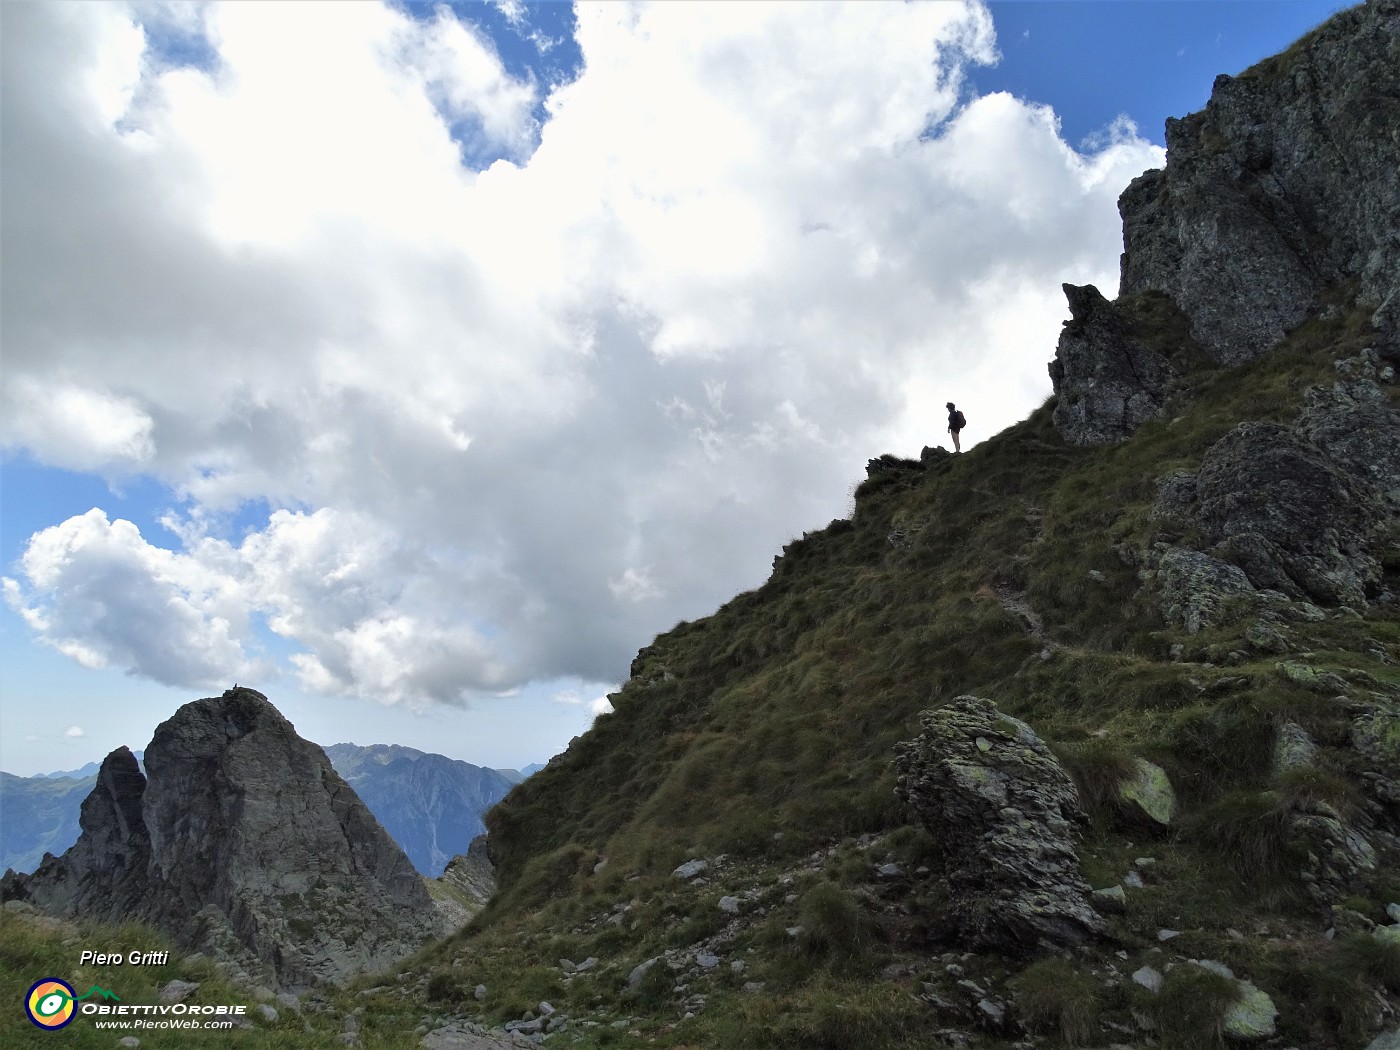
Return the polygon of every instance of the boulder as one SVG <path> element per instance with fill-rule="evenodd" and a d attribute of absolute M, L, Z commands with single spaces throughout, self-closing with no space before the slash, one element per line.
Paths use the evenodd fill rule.
<path fill-rule="evenodd" d="M 1159 544 L 1148 556 L 1144 580 L 1156 594 L 1157 603 L 1166 621 L 1184 626 L 1191 635 L 1231 618 L 1236 608 L 1252 606 L 1257 596 L 1256 589 L 1242 568 L 1199 551 Z"/>
<path fill-rule="evenodd" d="M 1162 825 L 1170 825 L 1177 809 L 1175 794 L 1166 772 L 1160 767 L 1142 758 L 1134 758 L 1134 775 L 1119 785 L 1118 794 L 1121 800 L 1130 804 L 1153 821 Z"/>
<path fill-rule="evenodd" d="M 693 859 L 678 866 L 672 873 L 674 877 L 685 880 L 693 879 L 707 870 L 709 866 L 708 862 L 702 859 Z"/>
<path fill-rule="evenodd" d="M 920 737 L 896 747 L 897 794 L 912 806 L 940 844 L 949 891 L 949 915 L 972 947 L 1031 948 L 1037 945 L 1071 945 L 1106 934 L 1106 922 L 1089 904 L 1091 890 L 1084 878 L 1074 845 L 1075 825 L 1085 819 L 1073 782 L 1047 747 L 1026 724 L 999 711 L 990 700 L 963 695 L 944 708 L 924 712 Z"/>
<path fill-rule="evenodd" d="M 1303 727 L 1292 721 L 1286 721 L 1279 727 L 1273 753 L 1273 769 L 1275 773 L 1282 773 L 1294 769 L 1314 766 L 1318 747 L 1316 743 Z"/>

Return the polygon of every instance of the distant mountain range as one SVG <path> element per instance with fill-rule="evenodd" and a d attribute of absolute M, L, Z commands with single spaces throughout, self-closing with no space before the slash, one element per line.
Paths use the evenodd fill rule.
<path fill-rule="evenodd" d="M 530 773 L 491 769 L 397 745 L 358 746 L 351 743 L 340 743 L 324 749 L 335 770 L 352 786 L 392 838 L 398 843 L 420 873 L 437 878 L 454 856 L 465 854 L 472 840 L 486 830 L 481 816 Z"/>
<path fill-rule="evenodd" d="M 466 853 L 472 839 L 485 831 L 481 815 L 512 788 L 543 766 L 534 763 L 522 770 L 486 768 L 397 745 L 358 745 L 342 742 L 324 750 L 338 773 L 351 784 L 391 838 L 397 842 L 421 874 L 437 878 L 454 856 Z M 99 763 L 92 762 L 79 769 L 25 777 L 0 772 L 0 871 L 33 872 L 45 853 L 61 854 L 78 840 L 80 806 L 95 785 Z"/>

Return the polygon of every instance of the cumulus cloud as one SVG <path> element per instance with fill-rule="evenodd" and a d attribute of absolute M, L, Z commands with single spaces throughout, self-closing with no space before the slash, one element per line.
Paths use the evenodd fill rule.
<path fill-rule="evenodd" d="M 224 577 L 190 557 L 149 545 L 131 522 L 110 520 L 97 508 L 33 535 L 20 562 L 29 587 L 7 577 L 3 582 L 6 600 L 47 643 L 90 669 L 114 665 L 166 684 L 209 685 L 233 673 L 247 675 L 253 668 L 243 655 L 241 640 L 247 633 L 247 607 Z"/>
<path fill-rule="evenodd" d="M 65 732 L 65 736 L 71 738 L 80 738 L 86 736 L 85 732 L 80 726 L 72 725 Z"/>
<path fill-rule="evenodd" d="M 11 444 L 43 450 L 46 460 L 54 465 L 83 471 L 118 468 L 136 469 L 153 455 L 152 420 L 133 399 L 64 382 L 44 384 L 22 374 L 7 383 L 7 402 L 12 415 L 8 422 Z"/>
<path fill-rule="evenodd" d="M 963 69 L 995 59 L 991 18 L 980 4 L 602 4 L 577 10 L 581 73 L 541 101 L 539 84 L 510 74 L 481 32 L 444 9 L 419 19 L 389 5 L 213 4 L 175 26 L 172 6 L 1 5 L 5 380 L 0 392 L 0 442 L 46 464 L 104 473 L 150 472 L 185 506 L 167 548 L 97 510 L 37 533 L 5 594 L 39 636 L 77 660 L 185 685 L 265 666 L 262 630 L 293 644 L 285 666 L 312 689 L 406 703 L 459 702 L 554 676 L 614 682 L 649 636 L 757 584 L 782 542 L 839 514 L 866 458 L 936 441 L 944 400 L 965 405 L 974 439 L 1015 421 L 1045 397 L 1064 279 L 1114 289 L 1120 239 L 1116 194 L 1162 153 L 1119 124 L 1080 153 L 1063 142 L 1052 111 L 1005 95 L 966 98 Z M 223 516 L 254 499 L 274 509 L 252 533 L 229 536 Z M 209 60 L 181 64 L 159 42 L 178 30 Z"/>

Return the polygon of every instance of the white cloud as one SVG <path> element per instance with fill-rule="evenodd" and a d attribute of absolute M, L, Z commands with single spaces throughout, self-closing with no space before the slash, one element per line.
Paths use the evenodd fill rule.
<path fill-rule="evenodd" d="M 526 22 L 527 12 L 523 0 L 490 0 L 491 3 L 513 27 L 520 27 Z"/>
<path fill-rule="evenodd" d="M 46 643 L 88 668 L 98 668 L 114 664 L 166 684 L 205 685 L 248 675 L 253 669 L 240 644 L 247 634 L 247 607 L 229 580 L 190 557 L 149 545 L 130 521 L 111 521 L 97 508 L 39 532 L 30 539 L 20 563 L 29 587 L 9 578 L 4 579 L 5 598 Z"/>
<path fill-rule="evenodd" d="M 80 738 L 86 736 L 85 732 L 80 726 L 72 725 L 65 732 L 65 736 L 71 738 Z"/>
<path fill-rule="evenodd" d="M 966 408 L 974 440 L 1020 418 L 1049 392 L 1045 370 L 1064 311 L 1059 282 L 1116 284 L 1119 188 L 1162 154 L 1121 125 L 1080 153 L 1062 141 L 1053 113 L 1002 94 L 965 100 L 962 68 L 994 57 L 990 16 L 975 4 L 605 4 L 578 9 L 582 73 L 545 100 L 546 123 L 534 126 L 539 87 L 510 76 L 485 37 L 443 10 L 421 21 L 385 5 L 210 5 L 180 30 L 202 35 L 218 61 L 175 69 L 137 47 L 171 10 L 100 5 L 2 5 L 5 385 L 0 393 L 0 440 L 48 464 L 113 474 L 148 471 L 174 487 L 190 507 L 169 550 L 96 510 L 36 535 L 6 598 L 45 640 L 83 663 L 113 665 L 166 682 L 225 681 L 263 663 L 260 621 L 298 652 L 288 667 L 310 687 L 397 703 L 458 702 L 550 678 L 615 681 L 650 635 L 758 583 L 782 542 L 837 515 L 868 457 L 937 441 L 946 399 Z M 249 535 L 227 536 L 222 514 L 256 498 L 280 509 Z"/>
<path fill-rule="evenodd" d="M 61 381 L 48 385 L 24 375 L 5 383 L 5 401 L 10 412 L 4 439 L 5 447 L 43 449 L 45 459 L 54 465 L 79 470 L 133 468 L 151 459 L 153 422 L 134 399 Z"/>

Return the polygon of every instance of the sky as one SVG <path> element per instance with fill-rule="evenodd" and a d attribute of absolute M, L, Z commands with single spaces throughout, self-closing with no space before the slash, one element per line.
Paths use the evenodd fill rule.
<path fill-rule="evenodd" d="M 969 446 L 1023 418 L 1046 399 L 1067 281 L 1115 293 L 1122 233 L 1115 200 L 1132 177 L 1164 163 L 1163 120 L 1202 108 L 1216 73 L 1239 73 L 1347 5 L 1320 0 L 962 3 L 380 4 L 2 3 L 0 24 L 0 768 L 22 775 L 76 768 L 123 744 L 139 749 L 180 704 L 240 684 L 262 690 L 309 740 L 396 743 L 502 769 L 547 760 L 607 708 L 636 651 L 660 633 L 762 583 L 783 544 L 848 513 L 867 459 L 947 443 L 945 401 L 964 409 Z"/>

